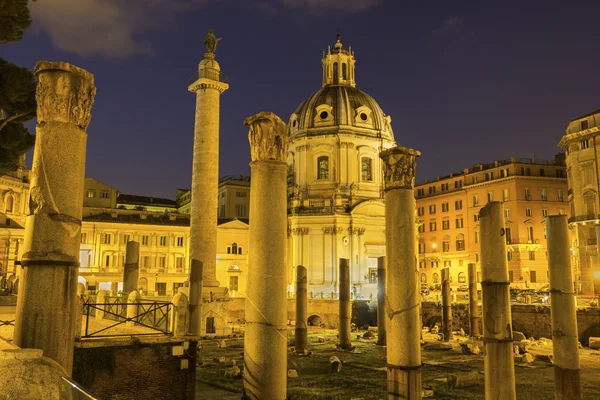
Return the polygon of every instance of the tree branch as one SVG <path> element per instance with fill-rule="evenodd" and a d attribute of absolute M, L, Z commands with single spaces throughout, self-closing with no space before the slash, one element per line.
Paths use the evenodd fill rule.
<path fill-rule="evenodd" d="M 0 131 L 10 122 L 16 119 L 27 115 L 30 112 L 23 112 L 25 113 L 16 114 L 7 118 L 0 123 Z"/>

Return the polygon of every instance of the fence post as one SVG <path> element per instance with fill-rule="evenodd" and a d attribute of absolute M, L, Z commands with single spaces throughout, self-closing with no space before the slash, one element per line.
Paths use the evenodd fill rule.
<path fill-rule="evenodd" d="M 138 291 L 132 291 L 129 295 L 127 299 L 127 318 L 136 318 L 138 315 L 138 304 L 141 299 Z M 135 321 L 127 321 L 125 325 L 131 327 L 135 325 Z"/>
<path fill-rule="evenodd" d="M 105 290 L 101 290 L 97 292 L 96 300 L 96 304 L 97 310 L 96 308 L 95 318 L 98 319 L 104 319 L 106 298 L 107 293 Z M 88 313 L 89 315 L 89 310 Z"/>
<path fill-rule="evenodd" d="M 83 309 L 84 305 L 83 294 L 79 295 L 79 293 L 76 297 L 75 308 L 76 306 L 75 323 L 75 342 L 81 339 L 82 326 L 83 318 Z M 88 310 L 88 314 L 87 318 L 89 318 L 89 307 Z"/>
<path fill-rule="evenodd" d="M 172 311 L 170 315 L 171 321 L 170 325 L 174 336 L 182 336 L 186 335 L 187 331 L 188 321 L 189 318 L 188 313 L 189 312 L 188 307 L 189 302 L 187 296 L 182 293 L 177 293 L 172 299 L 173 307 Z"/>

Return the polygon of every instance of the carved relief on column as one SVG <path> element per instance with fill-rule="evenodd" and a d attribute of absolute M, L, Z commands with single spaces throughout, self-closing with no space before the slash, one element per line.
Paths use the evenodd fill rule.
<path fill-rule="evenodd" d="M 299 227 L 300 228 L 295 228 L 291 229 L 292 234 L 300 236 L 307 235 L 309 231 L 309 228 L 305 228 Z"/>
<path fill-rule="evenodd" d="M 267 161 L 272 160 L 277 161 L 286 162 L 288 145 L 286 124 L 276 115 L 270 112 L 262 112 L 245 119 L 244 124 L 250 128 L 248 134 L 251 150 L 251 158 L 253 162 L 258 161 Z"/>
<path fill-rule="evenodd" d="M 416 158 L 420 156 L 420 152 L 416 150 L 401 146 L 397 146 L 392 148 L 385 150 L 380 153 L 380 157 L 384 163 L 384 180 L 385 190 L 400 189 L 414 189 L 415 182 Z"/>
<path fill-rule="evenodd" d="M 35 74 L 38 80 L 36 92 L 37 112 L 37 119 L 40 124 L 47 122 L 57 122 L 72 123 L 85 130 L 91 120 L 91 108 L 94 102 L 96 91 L 93 74 L 82 69 L 64 62 L 39 61 L 35 67 Z"/>

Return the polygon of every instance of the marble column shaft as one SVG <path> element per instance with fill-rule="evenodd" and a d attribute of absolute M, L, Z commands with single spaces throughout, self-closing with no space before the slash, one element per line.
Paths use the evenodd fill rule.
<path fill-rule="evenodd" d="M 582 399 L 582 389 L 580 375 L 577 320 L 573 281 L 567 215 L 554 215 L 546 218 L 548 254 L 551 306 L 551 313 L 554 373 L 555 379 L 555 400 L 575 400 Z"/>
<path fill-rule="evenodd" d="M 477 280 L 476 265 L 475 263 L 469 263 L 468 266 L 469 292 L 469 306 L 470 328 L 469 333 L 472 338 L 480 336 L 481 332 L 480 333 L 481 315 L 478 300 Z"/>
<path fill-rule="evenodd" d="M 287 302 L 286 267 L 285 269 L 287 234 L 287 134 L 286 126 L 276 114 L 263 112 L 246 119 L 244 123 L 250 128 L 249 137 L 251 151 L 250 230 L 249 235 L 248 280 L 245 313 L 246 325 L 244 339 L 244 370 L 243 375 L 245 399 L 281 400 L 286 398 L 287 378 L 287 311 L 285 306 Z"/>
<path fill-rule="evenodd" d="M 386 242 L 387 266 L 385 311 L 386 315 L 387 355 L 387 383 L 388 399 L 421 399 L 422 393 L 421 368 L 421 318 L 420 311 L 421 299 L 416 250 L 417 236 L 414 190 L 414 183 L 416 164 L 415 159 L 420 155 L 418 151 L 399 146 L 383 151 L 380 155 L 384 164 L 385 201 L 386 205 Z"/>
<path fill-rule="evenodd" d="M 385 308 L 386 286 L 386 257 L 384 256 L 378 258 L 378 267 L 377 272 L 378 280 L 377 289 L 378 287 L 377 298 L 377 315 L 378 337 L 377 344 L 382 346 L 386 345 L 386 325 Z"/>
<path fill-rule="evenodd" d="M 450 272 L 449 268 L 443 268 L 441 272 L 442 274 L 442 329 L 443 341 L 447 342 L 451 340 L 452 334 L 452 307 L 450 281 Z"/>
<path fill-rule="evenodd" d="M 196 93 L 196 99 L 191 196 L 190 221 L 190 294 L 189 302 L 190 312 L 190 334 L 199 335 L 203 333 L 202 322 L 202 311 L 203 287 L 214 288 L 219 286 L 216 276 L 218 199 L 219 135 L 220 123 L 220 95 L 229 88 L 227 84 L 219 80 L 220 68 L 214 57 L 214 53 L 205 53 L 204 57 L 199 66 L 199 79 L 189 86 L 188 90 Z"/>
<path fill-rule="evenodd" d="M 307 282 L 307 271 L 305 267 L 299 264 L 296 269 L 296 315 L 295 338 L 295 351 L 298 353 L 303 353 L 308 346 L 307 331 L 308 306 L 307 291 L 308 287 Z"/>
<path fill-rule="evenodd" d="M 87 136 L 86 129 L 89 123 L 96 90 L 93 75 L 85 70 L 63 62 L 39 61 L 34 70 L 38 81 L 36 92 L 37 110 L 36 140 L 31 175 L 29 211 L 26 221 L 24 252 L 22 259 L 23 272 L 21 277 L 16 312 L 14 342 L 18 347 L 42 349 L 45 356 L 56 360 L 70 376 L 72 370 L 74 342 L 76 323 L 76 298 L 82 211 Z"/>
<path fill-rule="evenodd" d="M 339 325 L 338 329 L 339 337 L 339 342 L 338 346 L 343 349 L 352 349 L 351 338 L 351 300 L 350 267 L 350 260 L 341 258 L 339 260 Z"/>
<path fill-rule="evenodd" d="M 506 400 L 516 400 L 512 327 L 509 287 L 509 279 L 503 209 L 501 202 L 490 202 L 480 210 L 481 242 L 481 263 L 483 299 L 483 321 L 485 388 L 485 400 L 501 399 Z"/>
<path fill-rule="evenodd" d="M 140 246 L 139 242 L 133 241 L 129 241 L 126 245 L 126 251 L 124 268 L 123 275 L 123 293 L 130 293 L 138 290 L 139 268 L 139 252 Z"/>

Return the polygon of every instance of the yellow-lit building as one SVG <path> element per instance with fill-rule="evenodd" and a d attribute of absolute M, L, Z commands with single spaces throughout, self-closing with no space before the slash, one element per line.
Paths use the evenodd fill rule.
<path fill-rule="evenodd" d="M 566 153 L 566 162 L 568 178 L 568 199 L 570 206 L 570 225 L 573 231 L 572 240 L 572 250 L 575 273 L 576 290 L 583 294 L 600 294 L 600 265 L 598 261 L 598 235 L 600 231 L 600 210 L 599 199 L 600 187 L 599 178 L 600 174 L 598 153 L 600 149 L 600 110 L 572 120 L 568 125 L 565 134 L 560 140 L 559 145 Z"/>
<path fill-rule="evenodd" d="M 568 213 L 567 194 L 567 184 L 564 159 L 560 154 L 553 160 L 518 159 L 513 158 L 488 164 L 479 164 L 463 171 L 416 185 L 417 214 L 420 221 L 419 232 L 419 264 L 422 282 L 431 285 L 441 283 L 441 268 L 450 268 L 452 287 L 467 283 L 468 263 L 475 263 L 480 268 L 480 244 L 479 211 L 488 201 L 502 201 L 504 210 L 510 284 L 516 287 L 540 287 L 548 282 L 548 274 L 545 218 L 549 215 Z"/>

